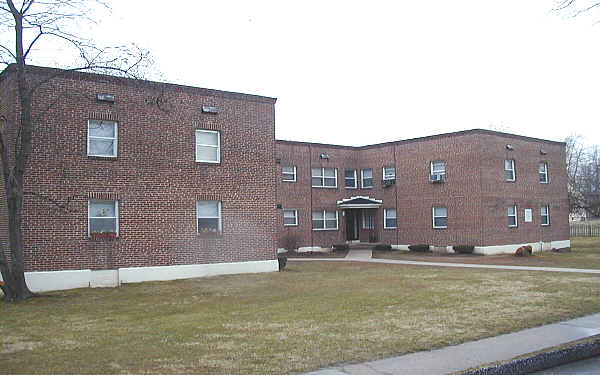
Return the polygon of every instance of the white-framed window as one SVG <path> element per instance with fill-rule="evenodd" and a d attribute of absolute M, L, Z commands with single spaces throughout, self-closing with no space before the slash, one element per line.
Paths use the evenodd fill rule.
<path fill-rule="evenodd" d="M 396 178 L 396 174 L 395 167 L 383 167 L 383 180 L 395 180 Z"/>
<path fill-rule="evenodd" d="M 515 181 L 516 179 L 515 162 L 516 161 L 512 159 L 508 159 L 504 161 L 505 176 L 505 180 L 508 181 Z"/>
<path fill-rule="evenodd" d="M 197 233 L 202 234 L 216 234 L 221 233 L 222 229 L 221 201 L 196 201 L 197 213 Z"/>
<path fill-rule="evenodd" d="M 518 223 L 517 216 L 517 207 L 516 205 L 512 205 L 507 208 L 508 226 L 511 227 L 517 227 Z"/>
<path fill-rule="evenodd" d="M 357 171 L 353 169 L 351 170 L 345 170 L 345 188 L 353 189 L 357 188 Z"/>
<path fill-rule="evenodd" d="M 367 210 L 363 210 L 362 212 L 363 224 L 363 229 L 374 229 L 374 217 L 373 213 Z"/>
<path fill-rule="evenodd" d="M 337 188 L 337 169 L 333 168 L 327 168 L 312 168 L 312 187 Z"/>
<path fill-rule="evenodd" d="M 87 154 L 88 156 L 111 157 L 117 157 L 118 141 L 118 129 L 117 122 L 113 121 L 95 120 L 88 120 L 88 133 Z"/>
<path fill-rule="evenodd" d="M 546 226 L 550 225 L 550 210 L 548 205 L 544 205 L 546 206 L 541 206 L 541 224 L 542 226 Z"/>
<path fill-rule="evenodd" d="M 361 169 L 361 187 L 364 188 L 371 188 L 373 185 L 373 173 L 372 169 L 368 168 L 369 169 Z"/>
<path fill-rule="evenodd" d="M 323 210 L 325 211 L 316 211 L 312 213 L 312 230 L 338 230 L 338 211 L 329 211 Z"/>
<path fill-rule="evenodd" d="M 442 229 L 447 228 L 448 224 L 447 212 L 447 208 L 445 207 L 433 207 L 432 212 L 432 214 L 433 228 Z"/>
<path fill-rule="evenodd" d="M 284 166 L 282 169 L 282 181 L 289 182 L 296 182 L 296 166 Z"/>
<path fill-rule="evenodd" d="M 195 133 L 196 135 L 196 162 L 209 163 L 220 163 L 220 131 L 205 130 L 197 129 Z"/>
<path fill-rule="evenodd" d="M 445 180 L 445 161 L 432 161 L 430 164 L 430 172 L 432 176 L 435 175 L 441 175 L 443 180 L 444 178 Z"/>
<path fill-rule="evenodd" d="M 293 209 L 284 209 L 283 212 L 283 220 L 284 226 L 297 226 L 298 224 L 298 215 L 297 210 Z"/>
<path fill-rule="evenodd" d="M 93 233 L 115 233 L 118 237 L 119 229 L 119 221 L 118 216 L 119 209 L 117 200 L 108 200 L 90 199 L 88 202 L 88 237 Z"/>
<path fill-rule="evenodd" d="M 543 162 L 542 161 L 539 165 L 539 179 L 540 183 L 547 184 L 548 182 L 548 170 L 547 163 Z"/>
<path fill-rule="evenodd" d="M 397 226 L 397 222 L 396 209 L 384 209 L 384 229 L 395 229 Z"/>

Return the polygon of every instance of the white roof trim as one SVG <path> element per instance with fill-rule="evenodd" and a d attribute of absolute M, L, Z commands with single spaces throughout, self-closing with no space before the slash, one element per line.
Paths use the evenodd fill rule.
<path fill-rule="evenodd" d="M 383 200 L 379 200 L 366 196 L 354 196 L 349 198 L 343 199 L 336 202 L 338 206 L 346 208 L 377 208 L 381 206 Z M 357 199 L 362 199 L 370 201 L 372 203 L 361 204 L 357 204 L 347 203 Z"/>

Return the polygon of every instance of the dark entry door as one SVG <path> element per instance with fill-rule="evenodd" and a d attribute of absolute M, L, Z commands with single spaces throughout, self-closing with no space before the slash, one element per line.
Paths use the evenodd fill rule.
<path fill-rule="evenodd" d="M 350 241 L 358 240 L 358 210 L 353 209 L 345 210 L 346 222 L 346 232 L 347 240 Z"/>

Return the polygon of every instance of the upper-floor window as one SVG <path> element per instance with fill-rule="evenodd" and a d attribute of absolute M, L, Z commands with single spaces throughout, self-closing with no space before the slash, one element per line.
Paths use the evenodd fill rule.
<path fill-rule="evenodd" d="M 217 131 L 205 130 L 201 130 L 199 128 L 196 132 L 196 162 L 213 163 L 220 163 L 220 133 Z"/>
<path fill-rule="evenodd" d="M 387 229 L 393 229 L 397 227 L 397 224 L 396 209 L 384 209 L 384 228 Z"/>
<path fill-rule="evenodd" d="M 348 188 L 357 188 L 357 174 L 356 170 L 345 170 L 345 187 Z"/>
<path fill-rule="evenodd" d="M 283 214 L 284 226 L 297 226 L 298 224 L 298 215 L 297 210 L 293 210 L 287 209 L 283 211 Z"/>
<path fill-rule="evenodd" d="M 516 177 L 515 166 L 515 161 L 512 159 L 506 159 L 504 165 L 505 165 L 504 170 L 505 168 L 505 180 L 508 181 L 515 181 Z"/>
<path fill-rule="evenodd" d="M 337 169 L 333 168 L 312 168 L 312 187 L 337 188 Z"/>
<path fill-rule="evenodd" d="M 383 180 L 395 180 L 396 178 L 395 167 L 383 167 Z"/>
<path fill-rule="evenodd" d="M 118 234 L 119 223 L 118 218 L 118 201 L 114 200 L 102 200 L 92 199 L 88 201 L 88 235 L 95 233 L 114 233 Z"/>
<path fill-rule="evenodd" d="M 432 212 L 433 224 L 433 228 L 442 229 L 447 228 L 448 222 L 447 212 L 447 208 L 445 207 L 433 207 Z"/>
<path fill-rule="evenodd" d="M 313 230 L 338 230 L 338 211 L 329 211 L 323 210 L 325 211 L 317 211 L 312 213 L 312 226 Z"/>
<path fill-rule="evenodd" d="M 543 162 L 539 164 L 539 179 L 540 183 L 548 183 L 548 170 L 547 163 Z"/>
<path fill-rule="evenodd" d="M 508 226 L 511 227 L 517 227 L 517 207 L 516 205 L 512 205 L 507 208 Z"/>
<path fill-rule="evenodd" d="M 372 212 L 365 210 L 363 210 L 363 229 L 374 229 L 374 216 Z"/>
<path fill-rule="evenodd" d="M 547 205 L 541 207 L 541 224 L 542 226 L 546 226 L 550 225 L 550 213 L 549 206 Z"/>
<path fill-rule="evenodd" d="M 362 188 L 371 188 L 373 185 L 373 173 L 372 169 L 368 168 L 370 169 L 362 169 L 361 172 L 361 184 Z"/>
<path fill-rule="evenodd" d="M 221 201 L 197 201 L 197 232 L 201 234 L 204 233 L 212 233 L 216 234 L 222 231 Z"/>
<path fill-rule="evenodd" d="M 282 180 L 288 182 L 296 182 L 296 167 L 294 166 L 284 166 L 282 169 Z"/>
<path fill-rule="evenodd" d="M 87 156 L 116 157 L 117 155 L 117 146 L 118 136 L 117 125 L 116 121 L 88 120 L 88 139 Z"/>
<path fill-rule="evenodd" d="M 435 161 L 430 163 L 430 172 L 432 176 L 437 175 L 441 175 L 443 180 L 445 176 L 445 161 Z"/>

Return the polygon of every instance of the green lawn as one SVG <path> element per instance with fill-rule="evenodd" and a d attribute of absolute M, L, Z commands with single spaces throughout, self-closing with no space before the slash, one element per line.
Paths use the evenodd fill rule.
<path fill-rule="evenodd" d="M 422 261 L 459 263 L 480 264 L 509 265 L 573 268 L 596 269 L 600 269 L 600 237 L 576 237 L 571 239 L 571 252 L 567 253 L 560 253 L 548 251 L 534 253 L 535 256 L 527 257 L 517 257 L 513 255 L 494 255 L 484 256 L 455 254 L 445 255 L 441 255 L 433 253 L 419 253 L 404 251 L 373 251 L 373 258 Z"/>
<path fill-rule="evenodd" d="M 345 361 L 360 361 L 449 345 L 592 313 L 599 312 L 599 277 L 594 275 L 533 272 L 448 269 L 396 265 L 337 262 L 290 262 L 285 272 L 214 277 L 176 281 L 132 284 L 112 289 L 83 289 L 50 293 L 21 304 L 2 304 L 0 367 L 2 375 L 15 374 L 281 374 L 306 371 Z"/>

